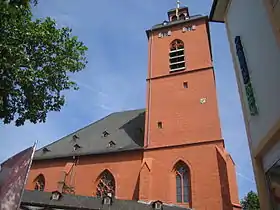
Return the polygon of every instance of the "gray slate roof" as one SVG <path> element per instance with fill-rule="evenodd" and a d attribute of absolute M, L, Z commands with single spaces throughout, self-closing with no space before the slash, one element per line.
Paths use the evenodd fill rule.
<path fill-rule="evenodd" d="M 86 155 L 107 153 L 141 149 L 143 149 L 145 120 L 145 109 L 138 109 L 140 110 L 135 110 L 113 113 L 104 118 L 97 121 L 77 131 L 36 151 L 34 157 L 35 160 L 44 159 L 48 159 L 66 157 L 70 157 L 76 155 Z M 102 133 L 106 131 L 109 135 L 105 137 Z M 78 145 L 75 151 L 74 149 L 74 145 Z"/>
<path fill-rule="evenodd" d="M 31 191 L 25 190 L 21 203 L 22 209 L 25 207 L 29 207 L 30 210 L 33 207 L 46 206 L 54 208 L 65 209 L 80 209 L 97 210 L 101 209 L 120 210 L 151 210 L 153 209 L 151 204 L 136 202 L 138 201 L 126 200 L 120 200 L 114 199 L 111 206 L 102 205 L 102 201 L 101 198 L 84 196 L 65 194 L 58 200 L 51 200 L 52 192 Z M 164 205 L 162 210 L 187 210 L 187 208 L 180 207 L 171 205 Z"/>

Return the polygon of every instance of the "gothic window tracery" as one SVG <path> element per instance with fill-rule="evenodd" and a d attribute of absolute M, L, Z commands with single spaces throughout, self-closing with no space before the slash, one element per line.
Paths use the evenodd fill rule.
<path fill-rule="evenodd" d="M 107 170 L 105 170 L 100 176 L 100 177 L 97 184 L 96 191 L 96 196 L 98 197 L 102 197 L 108 195 L 110 192 L 113 197 L 115 194 L 115 180 L 112 174 Z"/>
<path fill-rule="evenodd" d="M 190 203 L 191 188 L 190 183 L 190 174 L 188 166 L 184 163 L 184 162 L 180 161 L 176 164 L 175 168 L 176 178 L 176 199 L 178 203 Z"/>
<path fill-rule="evenodd" d="M 35 185 L 34 190 L 40 191 L 44 191 L 45 185 L 45 179 L 43 175 L 41 174 L 37 176 L 34 182 L 35 182 Z"/>

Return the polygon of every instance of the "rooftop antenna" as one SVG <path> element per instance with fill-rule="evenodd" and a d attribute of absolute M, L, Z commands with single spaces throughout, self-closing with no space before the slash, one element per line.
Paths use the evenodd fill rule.
<path fill-rule="evenodd" d="M 180 4 L 180 0 L 177 0 L 176 4 L 177 2 L 176 13 L 177 21 L 179 18 L 179 12 Z"/>

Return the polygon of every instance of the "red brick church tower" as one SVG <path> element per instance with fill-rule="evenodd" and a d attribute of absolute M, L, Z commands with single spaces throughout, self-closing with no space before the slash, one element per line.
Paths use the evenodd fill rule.
<path fill-rule="evenodd" d="M 140 199 L 152 200 L 159 199 L 167 202 L 181 204 L 199 209 L 232 209 L 232 203 L 238 202 L 238 198 L 234 165 L 231 158 L 225 151 L 221 132 L 212 59 L 208 18 L 200 15 L 190 16 L 187 6 L 168 11 L 168 21 L 156 25 L 147 31 L 149 43 L 149 60 L 148 64 L 146 121 L 144 165 L 140 175 Z"/>
<path fill-rule="evenodd" d="M 109 194 L 120 200 L 133 200 L 147 203 L 158 200 L 169 205 L 168 209 L 173 209 L 170 204 L 198 210 L 227 210 L 240 209 L 234 163 L 230 156 L 225 150 L 221 132 L 211 51 L 208 17 L 199 15 L 191 16 L 187 7 L 179 7 L 168 11 L 168 20 L 154 26 L 146 31 L 148 39 L 149 51 L 147 86 L 147 102 L 146 109 L 121 112 L 114 113 L 36 151 L 27 184 L 27 190 L 44 191 L 39 193 L 60 192 L 65 196 L 77 196 L 102 197 Z"/>

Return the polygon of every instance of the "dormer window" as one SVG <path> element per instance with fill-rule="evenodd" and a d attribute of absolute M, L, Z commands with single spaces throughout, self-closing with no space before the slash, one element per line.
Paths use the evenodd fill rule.
<path fill-rule="evenodd" d="M 74 135 L 73 136 L 73 140 L 75 141 L 79 139 L 79 138 L 76 134 Z"/>
<path fill-rule="evenodd" d="M 110 135 L 107 131 L 105 131 L 102 133 L 103 137 L 106 137 Z"/>
<path fill-rule="evenodd" d="M 163 25 L 167 25 L 167 23 L 169 22 L 165 21 L 164 20 Z"/>
<path fill-rule="evenodd" d="M 43 148 L 43 153 L 49 152 L 50 150 L 46 147 Z"/>
<path fill-rule="evenodd" d="M 77 144 L 76 143 L 73 147 L 74 151 L 75 151 L 81 148 L 81 146 Z"/>
<path fill-rule="evenodd" d="M 53 193 L 52 191 L 52 195 L 51 200 L 59 200 L 61 198 L 62 194 L 58 191 L 54 191 Z"/>
<path fill-rule="evenodd" d="M 108 147 L 113 147 L 117 144 L 113 141 L 110 141 L 108 144 Z"/>
<path fill-rule="evenodd" d="M 185 56 L 184 45 L 183 41 L 176 39 L 170 45 L 169 58 L 170 72 L 182 70 L 186 69 L 185 68 Z"/>
<path fill-rule="evenodd" d="M 112 205 L 112 196 L 109 192 L 108 195 L 104 196 L 102 200 L 102 204 L 105 205 Z"/>
<path fill-rule="evenodd" d="M 153 209 L 158 210 L 162 210 L 163 203 L 162 202 L 158 200 L 158 201 L 153 202 L 152 205 Z"/>

